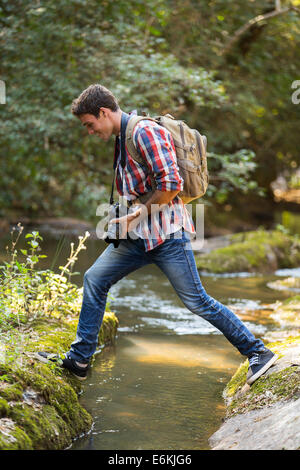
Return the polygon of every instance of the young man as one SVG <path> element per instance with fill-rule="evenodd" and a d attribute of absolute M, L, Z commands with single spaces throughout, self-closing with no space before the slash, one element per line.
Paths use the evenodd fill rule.
<path fill-rule="evenodd" d="M 61 359 L 54 355 L 43 352 L 38 353 L 38 358 L 46 363 L 50 360 L 59 361 L 62 366 L 68 369 L 81 379 L 86 379 L 90 359 L 96 351 L 98 335 L 104 313 L 108 291 L 112 285 L 130 273 L 147 264 L 154 263 L 164 272 L 184 304 L 189 310 L 205 319 L 221 331 L 224 335 L 241 354 L 249 358 L 249 369 L 246 381 L 251 384 L 267 370 L 278 357 L 265 347 L 262 341 L 255 338 L 238 317 L 225 306 L 207 294 L 200 280 L 191 245 L 189 233 L 194 233 L 195 229 L 190 215 L 178 194 L 183 188 L 183 181 L 179 173 L 172 136 L 166 129 L 146 118 L 135 126 L 132 137 L 135 146 L 145 162 L 142 166 L 131 157 L 126 147 L 126 159 L 122 161 L 120 151 L 120 134 L 123 135 L 131 116 L 121 111 L 116 99 L 110 91 L 97 83 L 88 87 L 72 104 L 72 112 L 86 128 L 89 134 L 94 134 L 104 141 L 108 141 L 112 135 L 116 136 L 114 167 L 116 171 L 116 184 L 118 192 L 133 204 L 134 210 L 114 221 L 120 223 L 121 231 L 121 239 L 118 246 L 110 244 L 84 275 L 83 301 L 75 340 L 72 344 L 69 352 Z M 150 192 L 152 188 L 150 174 L 154 176 L 156 188 L 144 205 L 139 205 L 139 197 Z M 125 237 L 129 233 L 134 233 L 136 237 Z"/>

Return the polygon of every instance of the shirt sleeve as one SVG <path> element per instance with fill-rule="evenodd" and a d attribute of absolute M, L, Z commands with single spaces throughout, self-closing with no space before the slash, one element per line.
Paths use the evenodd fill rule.
<path fill-rule="evenodd" d="M 157 185 L 157 189 L 161 191 L 174 191 L 183 189 L 183 180 L 180 175 L 176 160 L 176 154 L 173 139 L 171 133 L 166 129 L 151 121 L 147 121 L 150 123 L 146 125 L 144 120 L 143 122 L 137 124 L 133 133 L 133 142 L 136 148 L 143 158 L 148 168 L 149 172 L 153 173 Z"/>

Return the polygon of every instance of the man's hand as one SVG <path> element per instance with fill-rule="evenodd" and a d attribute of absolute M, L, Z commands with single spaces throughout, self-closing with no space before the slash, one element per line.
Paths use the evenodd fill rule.
<path fill-rule="evenodd" d="M 137 226 L 140 221 L 140 217 L 139 217 L 142 213 L 142 207 L 139 207 L 134 213 L 128 214 L 122 217 L 114 219 L 111 220 L 110 223 L 118 223 L 120 224 L 119 237 L 121 239 L 126 238 L 127 232 L 131 231 Z"/>
<path fill-rule="evenodd" d="M 128 214 L 122 217 L 110 220 L 110 223 L 119 223 L 120 225 L 119 238 L 122 239 L 127 237 L 127 232 L 134 230 L 139 223 L 146 217 L 150 214 L 158 211 L 163 209 L 180 191 L 163 191 L 155 190 L 149 199 L 145 204 L 137 204 L 137 209 L 134 213 Z"/>

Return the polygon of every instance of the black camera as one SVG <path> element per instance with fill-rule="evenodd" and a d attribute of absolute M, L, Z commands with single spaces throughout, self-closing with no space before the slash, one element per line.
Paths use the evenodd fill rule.
<path fill-rule="evenodd" d="M 108 222 L 106 228 L 106 230 L 103 236 L 103 240 L 107 243 L 113 243 L 115 248 L 119 247 L 120 239 L 120 225 L 121 224 L 117 223 L 110 224 L 110 220 L 121 217 L 121 215 L 125 215 L 120 213 L 124 207 L 122 206 L 118 203 L 117 203 L 113 205 L 112 205 L 109 211 L 108 218 Z"/>

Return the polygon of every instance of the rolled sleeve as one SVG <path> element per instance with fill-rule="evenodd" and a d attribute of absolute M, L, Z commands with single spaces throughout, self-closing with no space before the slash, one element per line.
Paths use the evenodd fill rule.
<path fill-rule="evenodd" d="M 136 148 L 145 161 L 149 170 L 153 175 L 157 185 L 157 189 L 161 191 L 181 191 L 183 188 L 183 180 L 180 175 L 176 160 L 176 154 L 173 139 L 171 133 L 166 129 L 150 120 L 148 125 L 145 120 L 140 123 L 138 123 L 133 134 L 133 142 Z"/>

